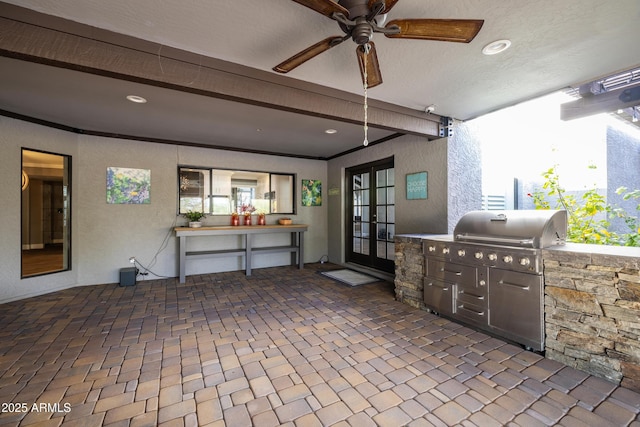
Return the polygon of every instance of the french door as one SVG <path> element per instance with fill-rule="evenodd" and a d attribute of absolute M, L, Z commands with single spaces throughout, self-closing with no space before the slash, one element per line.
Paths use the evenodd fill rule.
<path fill-rule="evenodd" d="M 349 184 L 348 193 L 348 200 L 347 245 L 346 252 L 348 261 L 389 272 L 394 272 L 395 202 L 395 182 L 393 157 L 376 162 L 349 168 L 347 174 Z"/>

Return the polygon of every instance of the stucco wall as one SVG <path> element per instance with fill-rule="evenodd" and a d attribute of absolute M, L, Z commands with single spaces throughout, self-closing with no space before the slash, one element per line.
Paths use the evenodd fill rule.
<path fill-rule="evenodd" d="M 445 234 L 452 231 L 459 218 L 469 210 L 480 209 L 481 203 L 481 175 L 479 147 L 465 124 L 456 123 L 457 136 L 430 141 L 421 137 L 407 135 L 328 161 L 328 188 L 338 192 L 333 196 L 329 196 L 329 258 L 331 262 L 344 263 L 346 255 L 344 237 L 346 204 L 345 193 L 347 186 L 344 173 L 347 168 L 394 156 L 395 169 L 396 234 L 418 233 L 433 234 Z M 406 174 L 428 172 L 428 196 L 426 200 L 406 200 Z"/>
<path fill-rule="evenodd" d="M 619 187 L 624 186 L 630 191 L 640 189 L 640 138 L 634 138 L 632 132 L 623 132 L 620 128 L 607 127 L 607 185 L 606 194 L 607 202 L 614 206 L 622 208 L 628 213 L 635 216 L 639 213 L 636 210 L 638 203 L 638 199 L 623 200 L 622 196 L 617 194 L 616 191 Z M 623 233 L 629 232 L 629 229 L 622 218 L 611 218 L 611 230 Z"/>
<path fill-rule="evenodd" d="M 177 200 L 177 164 L 292 173 L 297 174 L 296 191 L 299 196 L 302 179 L 327 180 L 327 166 L 325 161 L 301 159 L 151 143 L 81 135 L 0 116 L 0 142 L 4 153 L 0 160 L 0 176 L 6 184 L 0 188 L 4 209 L 0 210 L 0 303 L 75 286 L 119 282 L 119 268 L 129 267 L 128 258 L 134 255 L 145 267 L 152 264 L 151 271 L 161 276 L 177 277 L 177 243 L 171 228 L 186 223 L 184 218 L 176 216 Z M 22 147 L 72 155 L 72 271 L 20 280 L 20 175 L 21 151 Z M 106 200 L 106 170 L 109 166 L 151 169 L 151 205 L 107 205 Z M 327 252 L 327 202 L 318 207 L 302 207 L 298 198 L 297 215 L 292 216 L 295 222 L 310 224 L 309 231 L 305 235 L 305 262 L 314 262 Z M 242 269 L 243 260 L 233 257 L 190 261 L 186 273 L 191 274 Z M 255 258 L 255 266 L 284 265 L 290 262 L 289 254 L 265 254 Z M 207 218 L 206 225 L 228 224 L 229 216 Z M 195 245 L 209 246 L 218 244 L 204 238 Z M 231 237 L 222 244 L 237 244 L 239 239 Z M 267 221 L 272 224 L 278 216 L 274 216 Z M 287 240 L 288 234 L 276 237 Z"/>
<path fill-rule="evenodd" d="M 327 190 L 334 190 L 329 198 L 329 261 L 336 263 L 345 263 L 345 247 L 344 234 L 345 226 L 346 196 L 347 184 L 344 173 L 347 168 L 383 159 L 393 156 L 395 166 L 396 234 L 406 233 L 411 231 L 434 232 L 446 230 L 447 182 L 446 161 L 447 152 L 446 139 L 432 141 L 414 136 L 404 136 L 376 145 L 328 161 L 328 181 Z M 404 184 L 407 173 L 428 171 L 428 200 L 406 200 L 406 189 Z"/>

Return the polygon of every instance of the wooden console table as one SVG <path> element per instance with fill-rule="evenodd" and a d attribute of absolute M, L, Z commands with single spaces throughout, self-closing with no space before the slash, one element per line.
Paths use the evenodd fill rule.
<path fill-rule="evenodd" d="M 245 256 L 247 277 L 251 275 L 252 253 L 269 253 L 292 252 L 292 265 L 296 265 L 296 255 L 299 268 L 303 268 L 304 261 L 303 242 L 303 232 L 307 231 L 309 225 L 297 224 L 292 225 L 238 226 L 220 226 L 195 228 L 183 227 L 175 227 L 174 229 L 179 240 L 179 273 L 180 283 L 185 283 L 187 257 L 212 257 L 237 256 Z M 245 247 L 217 250 L 187 251 L 187 238 L 201 236 L 222 236 L 225 235 L 245 235 Z M 252 247 L 252 235 L 257 234 L 286 233 L 291 233 L 291 245 L 282 246 Z"/>

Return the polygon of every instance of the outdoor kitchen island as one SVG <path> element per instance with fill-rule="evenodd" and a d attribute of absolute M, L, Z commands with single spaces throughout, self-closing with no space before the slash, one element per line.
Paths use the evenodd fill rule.
<path fill-rule="evenodd" d="M 546 357 L 636 391 L 640 392 L 640 248 L 618 247 L 576 244 L 570 244 L 542 248 L 544 304 L 544 353 Z M 396 253 L 395 280 L 396 299 L 420 309 L 430 309 L 424 298 L 424 286 L 426 274 L 425 255 L 423 251 L 425 239 L 431 239 L 434 235 L 420 234 L 405 234 L 395 236 Z M 458 319 L 451 319 L 467 324 Z"/>

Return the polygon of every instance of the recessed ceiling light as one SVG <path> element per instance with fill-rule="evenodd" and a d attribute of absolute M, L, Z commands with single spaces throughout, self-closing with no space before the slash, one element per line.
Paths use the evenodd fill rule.
<path fill-rule="evenodd" d="M 325 132 L 327 134 L 333 134 L 337 133 L 337 130 L 335 129 L 326 129 Z"/>
<path fill-rule="evenodd" d="M 125 98 L 128 100 L 135 103 L 146 103 L 147 101 L 146 99 L 140 96 L 134 95 L 129 95 Z"/>
<path fill-rule="evenodd" d="M 499 40 L 492 42 L 488 44 L 481 50 L 484 55 L 492 55 L 500 53 L 508 49 L 511 45 L 511 41 L 506 39 L 502 39 L 504 40 Z"/>

